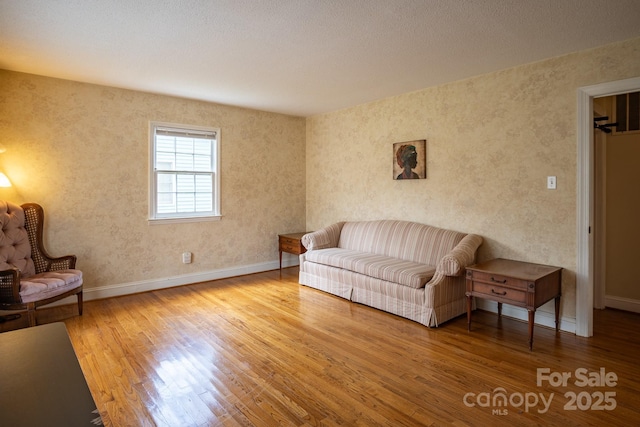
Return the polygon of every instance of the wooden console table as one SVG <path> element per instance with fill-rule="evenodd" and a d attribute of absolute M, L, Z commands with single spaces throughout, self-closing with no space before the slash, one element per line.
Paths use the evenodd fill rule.
<path fill-rule="evenodd" d="M 561 278 L 562 268 L 538 264 L 502 259 L 495 259 L 467 267 L 466 272 L 467 319 L 469 332 L 471 328 L 471 320 L 473 296 L 498 302 L 498 316 L 501 316 L 503 302 L 504 303 L 528 309 L 529 349 L 532 350 L 534 322 L 536 308 L 555 298 L 555 318 L 556 332 L 559 327 L 559 311 L 561 291 Z"/>
<path fill-rule="evenodd" d="M 68 427 L 81 426 L 102 425 L 102 421 L 84 377 L 70 340 L 64 323 L 52 323 L 4 333 L 0 334 L 0 424 L 4 426 L 64 426 Z"/>
<path fill-rule="evenodd" d="M 302 254 L 306 252 L 306 248 L 302 245 L 301 240 L 302 236 L 303 236 L 309 232 L 297 232 L 299 233 L 283 234 L 279 234 L 279 252 L 280 270 L 282 270 L 282 253 L 285 252 L 293 254 L 298 255 Z"/>

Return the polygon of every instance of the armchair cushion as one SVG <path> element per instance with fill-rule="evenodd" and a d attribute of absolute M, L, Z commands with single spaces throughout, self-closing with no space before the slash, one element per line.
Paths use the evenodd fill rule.
<path fill-rule="evenodd" d="M 23 303 L 27 303 L 57 296 L 82 285 L 82 271 L 74 269 L 69 269 L 65 270 L 51 271 L 36 274 L 26 279 L 24 277 L 20 283 L 20 295 Z"/>

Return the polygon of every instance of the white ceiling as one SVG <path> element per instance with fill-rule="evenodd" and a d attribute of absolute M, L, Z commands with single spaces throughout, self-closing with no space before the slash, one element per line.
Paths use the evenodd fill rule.
<path fill-rule="evenodd" d="M 303 116 L 314 115 L 522 64 L 640 36 L 640 0 L 0 0 L 0 68 L 4 69 L 196 99 Z"/>

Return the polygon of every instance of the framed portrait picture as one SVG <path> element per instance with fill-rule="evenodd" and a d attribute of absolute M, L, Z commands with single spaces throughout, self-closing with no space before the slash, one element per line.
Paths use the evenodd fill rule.
<path fill-rule="evenodd" d="M 413 141 L 393 143 L 393 180 L 416 179 L 426 179 L 426 140 L 415 140 Z"/>

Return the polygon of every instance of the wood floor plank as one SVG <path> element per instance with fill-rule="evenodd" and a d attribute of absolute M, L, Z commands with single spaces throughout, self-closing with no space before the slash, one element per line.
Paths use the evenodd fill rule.
<path fill-rule="evenodd" d="M 559 425 L 637 425 L 640 415 L 637 403 L 640 392 L 640 344 L 639 315 L 608 310 L 594 312 L 595 335 L 591 339 L 536 326 L 533 352 L 527 349 L 527 323 L 481 311 L 475 313 L 470 333 L 464 315 L 434 329 L 297 284 L 297 267 L 287 269 L 97 301 L 85 302 L 84 316 L 76 316 L 69 306 L 38 310 L 39 323 L 65 321 L 90 389 L 106 426 L 394 426 Z M 615 386 L 576 386 L 576 369 L 597 373 L 602 368 L 619 376 Z M 572 392 L 583 407 L 600 392 L 616 393 L 614 410 L 595 410 L 566 407 Z M 573 375 L 566 385 L 537 384 L 537 368 Z M 547 411 L 540 402 L 530 407 L 517 404 L 519 399 L 554 395 Z M 495 396 L 501 393 L 514 400 L 501 407 Z"/>

